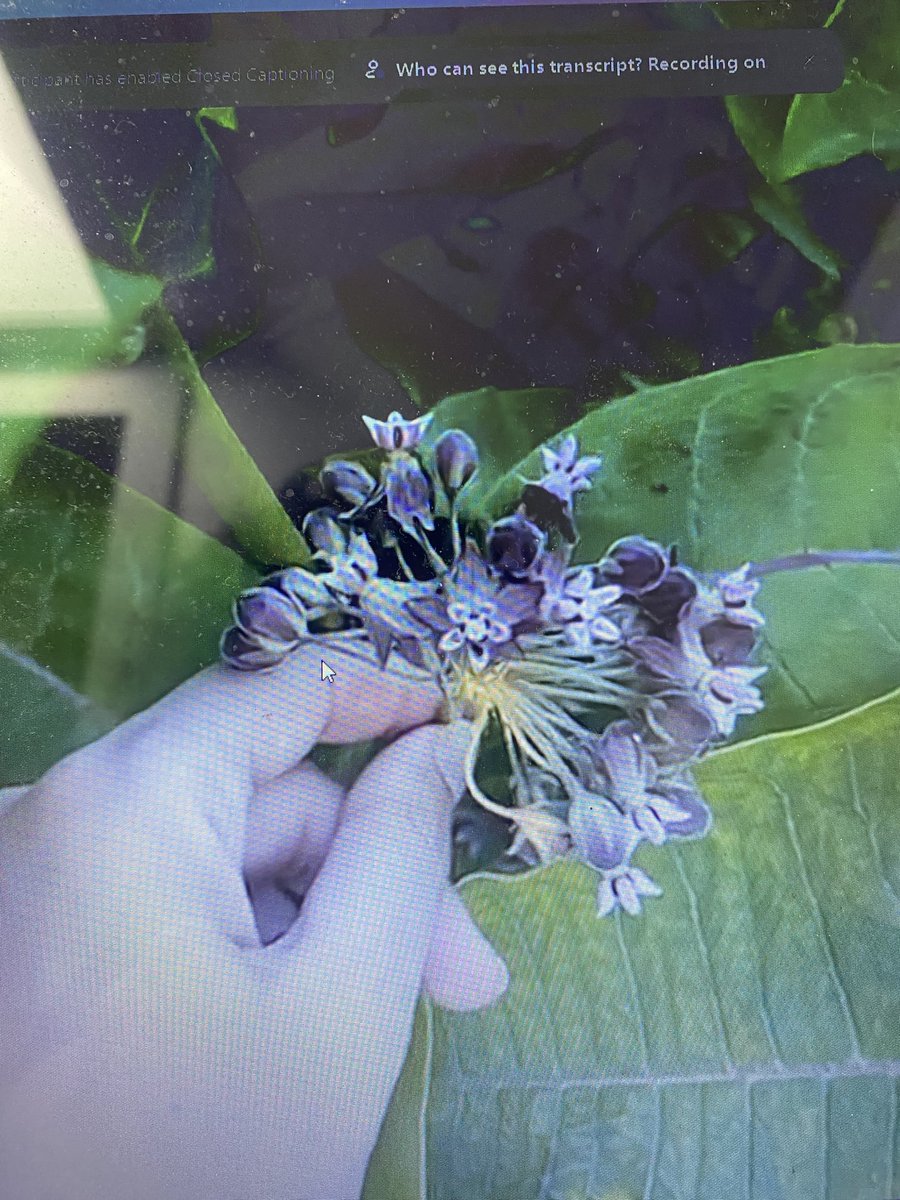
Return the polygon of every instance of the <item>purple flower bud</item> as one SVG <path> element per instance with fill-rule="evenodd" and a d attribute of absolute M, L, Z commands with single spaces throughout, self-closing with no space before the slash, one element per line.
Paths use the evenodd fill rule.
<path fill-rule="evenodd" d="M 535 563 L 544 548 L 545 536 L 537 526 L 520 513 L 494 522 L 488 531 L 486 544 L 488 561 L 497 569 L 514 578 L 520 578 L 526 575 Z"/>
<path fill-rule="evenodd" d="M 276 587 L 265 585 L 242 592 L 235 605 L 235 623 L 251 638 L 263 639 L 292 648 L 306 632 L 306 619 L 304 611 L 289 597 Z"/>
<path fill-rule="evenodd" d="M 436 467 L 441 480 L 448 494 L 452 496 L 462 489 L 478 469 L 479 457 L 477 446 L 468 434 L 458 429 L 452 429 L 445 432 L 437 441 L 434 448 Z"/>
<path fill-rule="evenodd" d="M 697 595 L 697 585 L 687 572 L 679 568 L 669 569 L 661 583 L 639 595 L 639 605 L 657 625 L 664 627 L 663 632 L 672 632 L 681 614 Z"/>
<path fill-rule="evenodd" d="M 382 476 L 390 516 L 406 531 L 415 535 L 417 522 L 428 529 L 434 529 L 434 521 L 431 509 L 431 490 L 429 481 L 417 461 L 411 456 L 402 452 L 397 452 L 391 456 L 384 469 Z"/>
<path fill-rule="evenodd" d="M 333 511 L 327 508 L 320 508 L 309 513 L 303 521 L 302 531 L 307 541 L 316 553 L 328 559 L 338 558 L 346 549 L 348 540 L 346 530 L 337 520 Z"/>
<path fill-rule="evenodd" d="M 376 481 L 365 468 L 358 464 L 347 460 L 335 460 L 325 464 L 320 473 L 320 481 L 327 496 L 331 499 L 338 498 L 354 507 L 362 506 L 372 495 L 376 487 Z"/>
<path fill-rule="evenodd" d="M 603 566 L 604 573 L 610 583 L 618 584 L 627 595 L 638 596 L 660 585 L 669 568 L 669 558 L 663 547 L 657 543 L 639 536 L 623 538 L 611 547 Z"/>
<path fill-rule="evenodd" d="M 297 646 L 307 631 L 306 618 L 302 608 L 277 587 L 264 585 L 260 587 L 248 589 L 238 599 L 235 605 L 235 626 L 225 632 L 221 645 L 221 656 L 226 663 L 240 670 L 256 670 L 275 665 Z"/>

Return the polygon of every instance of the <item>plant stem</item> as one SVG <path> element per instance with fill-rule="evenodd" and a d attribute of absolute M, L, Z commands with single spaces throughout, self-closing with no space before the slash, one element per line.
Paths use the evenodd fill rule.
<path fill-rule="evenodd" d="M 452 540 L 453 560 L 456 561 L 461 555 L 462 550 L 457 501 L 455 494 L 451 503 L 450 523 L 451 523 Z"/>
<path fill-rule="evenodd" d="M 750 576 L 761 577 L 781 572 L 841 564 L 875 564 L 900 566 L 900 551 L 873 550 L 869 551 L 855 550 L 838 550 L 834 551 L 812 551 L 785 556 L 750 565 Z"/>

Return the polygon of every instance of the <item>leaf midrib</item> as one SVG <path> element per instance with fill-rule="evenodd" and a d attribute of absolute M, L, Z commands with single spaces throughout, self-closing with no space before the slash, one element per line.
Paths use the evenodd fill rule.
<path fill-rule="evenodd" d="M 900 687 L 850 709 L 846 710 L 814 723 L 789 729 L 773 731 L 747 740 L 737 741 L 714 751 L 707 755 L 705 761 L 720 760 L 735 753 L 774 744 L 784 740 L 801 737 L 831 728 L 841 722 L 851 720 L 874 708 L 900 700 Z"/>
<path fill-rule="evenodd" d="M 454 1085 L 462 1091 L 501 1091 L 514 1088 L 559 1093 L 576 1089 L 606 1089 L 620 1087 L 634 1087 L 699 1086 L 721 1084 L 738 1084 L 749 1085 L 810 1080 L 825 1082 L 838 1079 L 865 1078 L 900 1078 L 900 1060 L 876 1060 L 861 1058 L 838 1063 L 814 1064 L 799 1064 L 788 1067 L 769 1066 L 764 1069 L 748 1067 L 728 1071 L 634 1075 L 590 1075 L 559 1080 L 545 1079 L 540 1080 L 514 1076 L 468 1078 L 460 1076 Z"/>

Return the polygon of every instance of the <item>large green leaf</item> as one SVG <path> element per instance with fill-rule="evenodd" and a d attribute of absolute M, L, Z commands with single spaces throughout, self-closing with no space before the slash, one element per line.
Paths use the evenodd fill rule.
<path fill-rule="evenodd" d="M 34 661 L 0 643 L 0 787 L 30 782 L 39 776 L 64 755 L 108 731 L 114 723 L 114 718 L 71 688 Z"/>
<path fill-rule="evenodd" d="M 520 878 L 472 880 L 462 889 L 474 916 L 510 966 L 511 988 L 499 1006 L 476 1016 L 435 1012 L 424 1149 L 428 1200 L 532 1200 L 569 1197 L 662 1200 L 883 1200 L 897 1194 L 897 1088 L 900 1075 L 900 918 L 900 852 L 896 816 L 900 795 L 900 693 L 803 732 L 770 736 L 720 752 L 703 765 L 699 778 L 717 819 L 710 837 L 678 849 L 648 847 L 641 861 L 665 890 L 638 918 L 594 919 L 595 878 L 585 867 L 563 864 Z M 418 1196 L 411 1171 L 405 1193 L 394 1190 L 389 1200 Z"/>
<path fill-rule="evenodd" d="M 900 493 L 896 447 L 900 438 L 900 355 L 898 346 L 842 346 L 748 365 L 639 392 L 595 410 L 574 426 L 584 452 L 604 454 L 604 471 L 593 491 L 579 498 L 580 559 L 596 559 L 616 537 L 637 533 L 678 545 L 683 561 L 707 572 L 811 550 L 900 549 Z M 744 734 L 801 725 L 836 714 L 885 693 L 900 677 L 900 570 L 894 565 L 842 565 L 774 575 L 765 580 L 760 603 L 768 619 L 762 658 L 771 668 L 763 684 L 767 710 L 741 727 Z M 534 455 L 498 484 L 489 501 L 498 510 L 516 498 L 518 473 L 537 479 L 541 465 Z"/>
<path fill-rule="evenodd" d="M 0 611 L 0 639 L 13 655 L 32 660 L 66 687 L 117 720 L 141 709 L 217 656 L 218 635 L 228 622 L 233 598 L 254 576 L 234 552 L 70 454 L 39 444 L 27 459 L 0 504 L 0 588 L 5 598 Z M 34 705 L 16 718 L 24 739 L 44 735 L 49 761 L 70 748 L 58 725 L 41 725 Z"/>
<path fill-rule="evenodd" d="M 187 401 L 187 426 L 182 466 L 204 494 L 240 544 L 261 566 L 299 564 L 309 559 L 309 549 L 254 460 L 235 432 L 209 388 L 197 363 L 174 319 L 161 305 L 154 314 L 153 329 L 158 343 L 165 353 Z"/>

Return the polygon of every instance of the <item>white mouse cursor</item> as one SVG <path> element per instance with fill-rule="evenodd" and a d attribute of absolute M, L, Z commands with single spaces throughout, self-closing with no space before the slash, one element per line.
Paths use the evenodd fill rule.
<path fill-rule="evenodd" d="M 335 678 L 336 674 L 335 670 L 331 667 L 323 660 L 321 660 L 321 680 L 323 681 L 333 682 Z"/>

